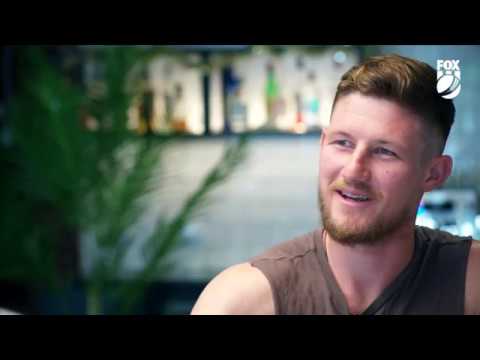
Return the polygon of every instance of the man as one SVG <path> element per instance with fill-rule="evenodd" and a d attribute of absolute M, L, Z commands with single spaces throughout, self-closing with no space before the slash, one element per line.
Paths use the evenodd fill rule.
<path fill-rule="evenodd" d="M 232 266 L 215 277 L 204 290 L 192 310 L 192 314 L 480 314 L 480 243 L 470 238 L 461 238 L 442 231 L 415 226 L 416 213 L 423 194 L 441 186 L 452 172 L 452 159 L 442 153 L 455 115 L 454 102 L 442 98 L 436 91 L 436 71 L 427 64 L 396 55 L 387 55 L 373 58 L 349 70 L 342 78 L 338 86 L 329 126 L 322 133 L 320 144 L 319 200 L 323 228 L 280 244 L 248 262 Z"/>

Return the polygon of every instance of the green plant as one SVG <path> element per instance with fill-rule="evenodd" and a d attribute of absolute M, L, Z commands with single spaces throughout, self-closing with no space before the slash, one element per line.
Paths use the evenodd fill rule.
<path fill-rule="evenodd" d="M 2 236 L 0 243 L 2 254 L 13 254 L 9 262 L 3 262 L 0 266 L 1 277 L 45 284 L 62 290 L 78 277 L 78 264 L 59 264 L 66 254 L 61 252 L 63 247 L 76 248 L 81 235 L 91 234 L 98 251 L 89 273 L 84 280 L 87 294 L 87 314 L 105 313 L 103 298 L 106 294 L 113 299 L 115 313 L 129 313 L 142 297 L 148 284 L 167 265 L 164 260 L 182 239 L 182 230 L 205 205 L 212 191 L 229 179 L 245 158 L 247 139 L 242 136 L 228 147 L 221 158 L 172 218 L 158 217 L 154 230 L 146 241 L 144 268 L 121 283 L 116 281 L 126 255 L 136 240 L 128 232 L 143 218 L 147 206 L 145 200 L 154 189 L 165 185 L 162 179 L 169 175 L 161 172 L 166 147 L 175 142 L 176 137 L 140 137 L 127 129 L 128 112 L 133 100 L 142 90 L 142 70 L 157 52 L 136 47 L 105 47 L 96 50 L 97 61 L 104 67 L 101 91 L 93 94 L 87 89 L 71 82 L 57 69 L 50 64 L 41 48 L 37 47 L 18 48 L 21 72 L 20 87 L 9 109 L 9 122 L 12 128 L 13 146 L 4 149 L 0 161 L 11 170 L 9 176 L 2 179 L 2 191 L 5 195 L 2 212 L 11 216 L 1 216 Z M 98 128 L 93 132 L 84 126 L 86 117 L 94 117 Z"/>

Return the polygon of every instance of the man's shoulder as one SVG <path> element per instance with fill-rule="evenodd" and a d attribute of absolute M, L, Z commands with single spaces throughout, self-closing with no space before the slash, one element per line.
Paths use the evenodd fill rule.
<path fill-rule="evenodd" d="M 446 231 L 417 226 L 417 233 L 421 239 L 425 240 L 429 247 L 436 248 L 432 253 L 436 254 L 436 258 L 442 266 L 441 270 L 448 278 L 457 279 L 451 275 L 455 271 L 460 276 L 466 287 L 463 288 L 465 292 L 464 309 L 465 314 L 480 314 L 480 241 L 474 239 L 470 236 L 459 236 Z"/>
<path fill-rule="evenodd" d="M 321 234 L 322 229 L 318 229 L 289 239 L 288 239 L 266 250 L 253 258 L 248 262 L 255 263 L 259 261 L 277 260 L 288 260 L 294 258 L 300 257 L 313 252 L 316 250 L 317 240 Z"/>
<path fill-rule="evenodd" d="M 442 230 L 429 228 L 429 227 L 420 226 L 416 226 L 416 231 L 419 236 L 428 241 L 433 241 L 439 244 L 453 244 L 461 242 L 467 240 L 471 240 L 472 238 L 468 236 L 463 236 L 455 235 L 449 232 Z"/>
<path fill-rule="evenodd" d="M 203 291 L 192 310 L 192 314 L 240 315 L 241 314 L 274 314 L 275 311 L 273 302 L 273 298 L 269 282 L 263 273 L 249 263 L 241 263 L 230 267 L 218 274 L 206 287 Z"/>
<path fill-rule="evenodd" d="M 470 250 L 467 268 L 466 283 L 465 314 L 475 314 L 480 315 L 480 241 L 474 240 L 472 243 Z"/>
<path fill-rule="evenodd" d="M 212 280 L 203 291 L 193 309 L 191 314 L 275 314 L 278 310 L 278 284 L 288 283 L 292 273 L 291 260 L 295 260 L 297 272 L 313 267 L 311 263 L 315 263 L 315 256 L 309 256 L 315 254 L 316 244 L 321 233 L 321 228 L 282 242 L 253 257 L 246 262 L 232 266 L 223 271 Z"/>

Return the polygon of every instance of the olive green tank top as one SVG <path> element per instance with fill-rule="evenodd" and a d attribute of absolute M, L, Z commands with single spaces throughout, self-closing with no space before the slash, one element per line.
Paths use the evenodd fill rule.
<path fill-rule="evenodd" d="M 415 248 L 413 256 L 409 263 L 370 305 L 362 314 L 464 314 L 466 267 L 472 238 L 455 236 L 447 232 L 416 226 L 415 231 Z M 273 294 L 275 313 L 280 315 L 331 314 L 345 315 L 349 314 L 347 302 L 336 281 L 328 262 L 322 240 L 322 228 L 282 243 L 251 259 L 250 263 L 264 274 L 270 283 Z"/>

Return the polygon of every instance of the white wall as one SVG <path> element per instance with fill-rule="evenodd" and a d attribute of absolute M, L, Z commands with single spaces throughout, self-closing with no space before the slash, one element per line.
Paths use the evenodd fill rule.
<path fill-rule="evenodd" d="M 227 266 L 243 261 L 282 241 L 307 232 L 318 226 L 319 214 L 317 210 L 317 181 L 319 140 L 318 136 L 310 135 L 299 137 L 259 137 L 251 140 L 248 160 L 231 179 L 214 193 L 213 204 L 193 223 L 189 225 L 185 234 L 188 238 L 187 243 L 180 247 L 173 257 L 175 264 L 174 270 L 168 277 L 169 279 L 206 281 Z M 141 249 L 143 240 L 150 230 L 155 216 L 160 213 L 170 216 L 178 210 L 185 199 L 192 192 L 207 173 L 220 158 L 226 141 L 225 137 L 216 139 L 193 139 L 180 141 L 168 151 L 166 166 L 161 172 L 171 176 L 166 186 L 160 186 L 155 195 L 150 197 L 151 211 L 136 232 L 137 247 L 129 255 L 125 268 L 126 273 L 137 270 L 142 263 Z M 84 269 L 88 267 L 95 250 L 85 238 L 82 249 Z"/>

